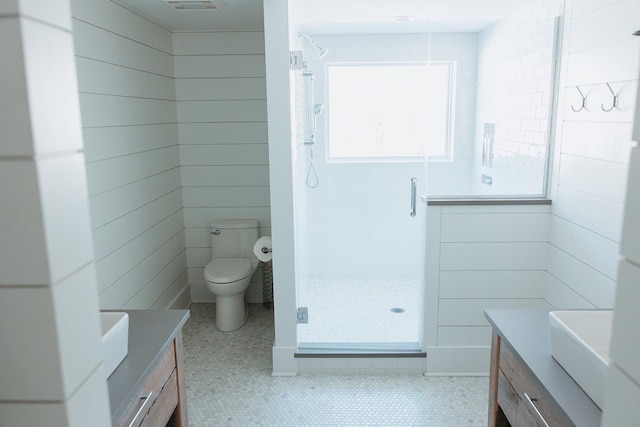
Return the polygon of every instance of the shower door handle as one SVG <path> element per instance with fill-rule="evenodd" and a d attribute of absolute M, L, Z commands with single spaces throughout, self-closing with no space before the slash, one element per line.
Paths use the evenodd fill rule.
<path fill-rule="evenodd" d="M 416 213 L 416 190 L 417 178 L 412 176 L 411 181 L 411 209 L 410 216 L 415 217 Z"/>

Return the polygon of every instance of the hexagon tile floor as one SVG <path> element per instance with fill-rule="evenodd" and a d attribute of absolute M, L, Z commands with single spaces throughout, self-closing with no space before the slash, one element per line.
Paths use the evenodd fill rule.
<path fill-rule="evenodd" d="M 193 427 L 224 426 L 414 426 L 445 427 L 487 426 L 488 381 L 487 377 L 431 377 L 400 375 L 317 375 L 290 377 L 271 377 L 271 349 L 273 341 L 273 311 L 258 304 L 251 304 L 248 323 L 238 331 L 222 333 L 215 328 L 215 304 L 192 304 L 191 317 L 184 328 L 185 362 L 189 422 Z"/>

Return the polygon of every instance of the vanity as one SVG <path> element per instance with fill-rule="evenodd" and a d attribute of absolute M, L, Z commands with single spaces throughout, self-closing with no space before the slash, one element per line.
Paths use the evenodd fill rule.
<path fill-rule="evenodd" d="M 601 410 L 569 375 L 553 358 L 550 351 L 549 310 L 523 309 L 486 309 L 485 316 L 493 328 L 491 352 L 489 406 L 489 427 L 503 427 L 507 426 L 520 427 L 560 427 L 565 426 L 600 427 Z"/>
<path fill-rule="evenodd" d="M 129 316 L 129 331 L 128 354 L 108 378 L 108 384 L 113 426 L 146 426 L 153 427 L 170 425 L 188 427 L 182 336 L 182 328 L 189 317 L 189 310 L 124 310 Z"/>

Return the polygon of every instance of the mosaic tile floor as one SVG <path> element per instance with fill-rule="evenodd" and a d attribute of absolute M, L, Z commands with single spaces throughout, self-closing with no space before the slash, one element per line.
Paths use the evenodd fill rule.
<path fill-rule="evenodd" d="M 249 321 L 242 329 L 232 332 L 221 333 L 214 327 L 215 304 L 192 304 L 191 316 L 184 329 L 185 360 L 188 406 L 190 425 L 195 427 L 222 426 L 416 426 L 443 427 L 486 426 L 488 378 L 448 377 L 348 375 L 330 375 L 283 377 L 271 377 L 271 348 L 273 341 L 273 312 L 258 305 L 250 305 Z"/>
<path fill-rule="evenodd" d="M 298 288 L 300 306 L 308 306 L 310 323 L 298 325 L 298 335 L 300 343 L 417 343 L 421 341 L 420 336 L 419 320 L 422 315 L 421 306 L 422 296 L 418 282 L 410 279 L 391 279 L 361 278 L 347 279 L 307 278 L 302 280 Z"/>

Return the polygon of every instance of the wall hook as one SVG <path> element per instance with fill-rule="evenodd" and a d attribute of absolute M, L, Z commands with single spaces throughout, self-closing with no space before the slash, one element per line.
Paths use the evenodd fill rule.
<path fill-rule="evenodd" d="M 583 93 L 577 85 L 576 88 L 580 95 L 582 99 L 581 107 L 576 109 L 573 105 L 571 105 L 571 109 L 575 112 L 579 112 L 586 108 L 587 104 L 587 100 Z"/>
<path fill-rule="evenodd" d="M 606 112 L 610 112 L 611 111 L 618 106 L 618 98 L 608 82 L 606 84 L 613 97 L 613 101 L 612 106 L 608 109 L 603 106 L 605 105 L 601 103 L 601 109 Z"/>

